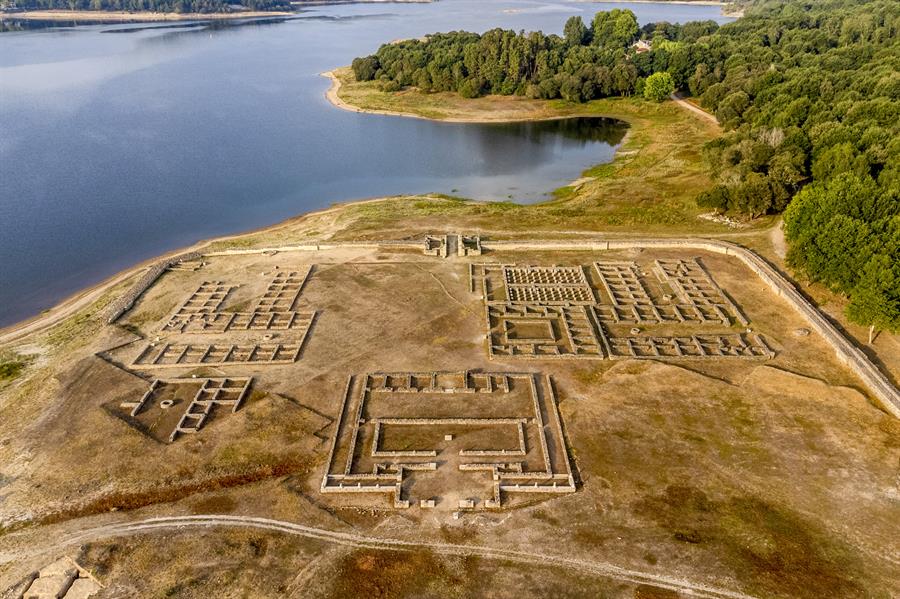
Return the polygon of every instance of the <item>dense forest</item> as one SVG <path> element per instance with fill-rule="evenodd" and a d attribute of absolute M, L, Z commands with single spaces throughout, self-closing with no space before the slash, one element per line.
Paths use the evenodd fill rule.
<path fill-rule="evenodd" d="M 291 8 L 289 0 L 18 0 L 14 3 L 17 8 L 33 10 L 49 9 L 66 10 L 91 10 L 128 11 L 132 12 L 141 11 L 190 13 L 226 12 L 235 5 L 252 10 L 283 10 Z M 4 3 L 0 0 L 0 6 Z"/>
<path fill-rule="evenodd" d="M 895 0 L 758 0 L 747 5 L 744 18 L 720 27 L 715 22 L 655 23 L 639 28 L 634 14 L 627 10 L 600 12 L 588 26 L 577 16 L 568 20 L 561 35 L 492 30 L 480 35 L 457 31 L 382 46 L 375 55 L 355 59 L 352 70 L 359 80 L 376 80 L 386 92 L 413 85 L 423 91 L 454 91 L 470 98 L 484 94 L 523 95 L 581 102 L 600 97 L 638 95 L 660 101 L 674 89 L 693 97 L 717 117 L 726 132 L 703 149 L 717 184 L 697 197 L 701 207 L 753 217 L 784 211 L 790 263 L 810 277 L 850 296 L 848 316 L 859 324 L 900 331 L 900 28 L 900 11 Z"/>

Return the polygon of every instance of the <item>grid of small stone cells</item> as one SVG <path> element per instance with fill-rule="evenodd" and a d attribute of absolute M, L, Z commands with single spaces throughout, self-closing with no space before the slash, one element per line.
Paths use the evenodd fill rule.
<path fill-rule="evenodd" d="M 138 401 L 124 401 L 119 406 L 128 411 L 129 418 L 152 437 L 172 444 L 180 435 L 198 433 L 214 412 L 225 408 L 232 414 L 240 408 L 247 395 L 252 381 L 252 377 L 155 379 L 148 389 Z"/>
<path fill-rule="evenodd" d="M 596 299 L 583 270 L 579 267 L 504 267 L 503 272 L 508 304 L 574 305 L 590 305 L 596 303 Z"/>
<path fill-rule="evenodd" d="M 348 379 L 321 487 L 321 493 L 388 495 L 396 508 L 406 508 L 417 501 L 421 508 L 443 507 L 452 509 L 497 508 L 505 506 L 511 494 L 544 494 L 548 497 L 576 491 L 551 378 L 529 373 L 462 372 L 379 372 Z M 420 485 L 419 478 L 430 479 Z"/>
<path fill-rule="evenodd" d="M 650 273 L 642 273 L 635 262 L 595 262 L 593 266 L 610 301 L 609 305 L 598 305 L 596 309 L 598 319 L 603 323 L 644 325 L 663 323 L 731 324 L 733 319 L 745 326 L 750 323 L 727 295 L 714 281 L 696 259 L 688 260 L 655 260 L 654 270 L 660 282 L 672 292 L 653 298 L 643 280 Z"/>
<path fill-rule="evenodd" d="M 161 342 L 154 342 L 147 345 L 131 364 L 134 368 L 173 368 L 177 367 L 243 364 L 288 364 L 297 361 L 301 351 L 302 341 L 295 343 L 275 343 L 215 344 L 184 344 Z"/>
<path fill-rule="evenodd" d="M 654 292 L 649 283 L 650 273 L 642 272 L 635 262 L 597 261 L 589 267 L 470 264 L 470 291 L 480 290 L 485 301 L 488 349 L 490 357 L 622 359 L 629 358 L 671 358 L 682 359 L 738 357 L 763 359 L 775 356 L 762 337 L 749 331 L 737 333 L 730 330 L 715 331 L 715 327 L 731 327 L 733 323 L 750 324 L 745 316 L 696 259 L 686 260 L 655 260 L 653 269 L 657 279 Z M 704 325 L 705 333 L 686 331 L 684 335 L 642 333 L 638 327 L 656 325 Z M 593 273 L 594 285 L 587 273 Z M 623 326 L 632 326 L 626 333 Z"/>
<path fill-rule="evenodd" d="M 225 312 L 220 310 L 227 297 L 236 287 L 219 281 L 203 282 L 198 288 L 176 311 L 162 327 L 163 333 L 222 333 L 234 330 L 274 330 L 309 329 L 315 312 L 298 312 L 294 308 L 301 291 L 311 271 L 311 267 L 302 272 L 294 271 L 277 273 L 269 284 L 266 290 L 249 311 Z"/>
<path fill-rule="evenodd" d="M 609 355 L 613 358 L 656 358 L 660 357 L 673 358 L 713 358 L 731 357 L 764 358 L 772 357 L 772 352 L 759 335 L 730 334 L 732 335 L 695 335 L 680 337 L 632 336 L 626 337 L 611 337 L 607 338 Z"/>

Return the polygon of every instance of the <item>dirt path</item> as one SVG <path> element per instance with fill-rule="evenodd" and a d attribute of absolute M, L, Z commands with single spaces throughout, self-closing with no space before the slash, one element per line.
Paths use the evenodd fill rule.
<path fill-rule="evenodd" d="M 685 100 L 679 95 L 674 93 L 669 97 L 680 106 L 700 116 L 705 119 L 718 125 L 718 121 L 716 117 L 689 102 Z"/>
<path fill-rule="evenodd" d="M 786 258 L 787 248 L 783 227 L 783 222 L 780 218 L 769 231 L 769 238 L 773 248 L 774 253 L 783 260 Z"/>
<path fill-rule="evenodd" d="M 470 556 L 544 566 L 553 566 L 636 584 L 648 585 L 697 597 L 717 599 L 753 599 L 749 595 L 692 582 L 678 577 L 659 575 L 628 569 L 605 562 L 589 561 L 549 554 L 491 547 L 383 538 L 327 530 L 266 518 L 218 515 L 197 515 L 153 518 L 132 522 L 124 522 L 84 529 L 68 536 L 56 539 L 48 539 L 40 546 L 28 548 L 27 556 L 35 556 L 59 551 L 71 546 L 105 538 L 131 535 L 162 530 L 173 530 L 190 528 L 241 527 L 278 532 L 359 548 L 406 551 L 417 549 L 426 549 L 443 555 Z M 25 557 L 22 551 L 0 553 L 0 565 Z"/>

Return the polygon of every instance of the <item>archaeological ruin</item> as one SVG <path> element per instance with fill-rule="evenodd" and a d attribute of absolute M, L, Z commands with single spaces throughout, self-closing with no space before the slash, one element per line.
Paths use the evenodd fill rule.
<path fill-rule="evenodd" d="M 712 278 L 696 257 L 689 260 L 656 260 L 643 271 L 636 262 L 598 261 L 589 266 L 534 266 L 491 264 L 470 264 L 470 290 L 484 299 L 489 357 L 622 359 L 627 358 L 666 358 L 685 359 L 738 357 L 764 359 L 773 357 L 774 353 L 762 336 L 752 332 L 749 321 L 728 295 Z"/>
<path fill-rule="evenodd" d="M 123 401 L 119 407 L 128 410 L 128 416 L 138 429 L 158 440 L 173 443 L 180 435 L 197 433 L 214 414 L 226 409 L 228 414 L 238 411 L 247 395 L 252 381 L 251 376 L 230 378 L 205 378 L 155 379 L 138 401 Z"/>
<path fill-rule="evenodd" d="M 348 379 L 321 489 L 322 493 L 381 495 L 389 496 L 397 508 L 414 506 L 452 509 L 499 508 L 520 494 L 556 495 L 576 491 L 551 378 L 529 373 L 461 371 L 457 372 L 377 372 Z"/>

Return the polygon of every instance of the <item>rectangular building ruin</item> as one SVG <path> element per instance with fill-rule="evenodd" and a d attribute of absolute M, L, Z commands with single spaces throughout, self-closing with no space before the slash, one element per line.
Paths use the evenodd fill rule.
<path fill-rule="evenodd" d="M 305 335 L 305 330 L 311 326 L 315 312 L 297 312 L 295 306 L 301 291 L 311 272 L 311 267 L 303 271 L 278 272 L 272 279 L 263 294 L 248 311 L 223 311 L 222 307 L 227 297 L 235 287 L 226 285 L 219 281 L 205 282 L 178 308 L 161 329 L 163 333 L 197 333 L 218 334 L 235 331 L 293 330 Z"/>
<path fill-rule="evenodd" d="M 609 338 L 609 355 L 611 359 L 632 358 L 712 358 L 735 357 L 766 359 L 774 357 L 774 354 L 760 335 L 734 334 L 726 335 L 695 335 L 680 337 L 634 336 Z"/>
<path fill-rule="evenodd" d="M 141 367 L 163 368 L 208 365 L 253 364 L 287 364 L 295 362 L 299 356 L 303 341 L 299 343 L 272 343 L 258 344 L 254 343 L 232 344 L 199 344 L 151 343 L 146 346 L 132 363 L 132 367 L 143 368 Z"/>
<path fill-rule="evenodd" d="M 236 412 L 241 406 L 247 395 L 252 381 L 252 377 L 155 379 L 148 390 L 136 401 L 124 401 L 119 407 L 128 410 L 128 416 L 137 427 L 158 440 L 170 443 L 175 441 L 180 435 L 196 433 L 206 424 L 214 412 L 225 409 L 230 413 Z"/>
<path fill-rule="evenodd" d="M 490 357 L 530 357 L 553 358 L 578 357 L 603 358 L 604 354 L 590 307 L 581 305 L 568 306 L 516 305 L 495 304 L 486 306 L 486 318 L 489 330 L 488 335 Z"/>
<path fill-rule="evenodd" d="M 551 379 L 528 373 L 488 373 L 464 371 L 460 372 L 422 372 L 376 373 L 349 378 L 321 486 L 322 493 L 387 495 L 398 508 L 415 504 L 455 509 L 461 501 L 472 507 L 499 508 L 519 493 L 558 494 L 576 491 Z"/>
<path fill-rule="evenodd" d="M 771 358 L 775 354 L 760 335 L 733 332 L 732 324 L 749 325 L 748 320 L 723 289 L 719 287 L 695 257 L 690 260 L 656 260 L 652 269 L 656 277 L 642 271 L 636 262 L 598 261 L 587 268 L 580 266 L 528 266 L 497 264 L 470 265 L 470 291 L 481 294 L 485 304 L 488 352 L 491 358 L 511 357 L 544 359 L 561 358 Z M 672 334 L 673 327 L 684 330 L 683 334 Z M 702 333 L 689 329 L 702 324 Z M 650 327 L 645 333 L 640 327 Z"/>

